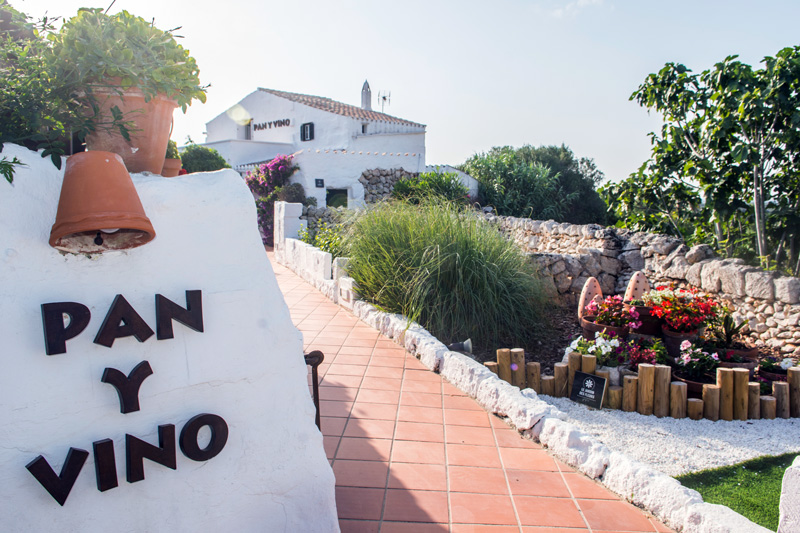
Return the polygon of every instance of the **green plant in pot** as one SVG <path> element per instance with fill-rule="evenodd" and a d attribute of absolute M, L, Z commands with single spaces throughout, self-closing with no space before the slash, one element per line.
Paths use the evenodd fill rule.
<path fill-rule="evenodd" d="M 716 351 L 719 355 L 720 366 L 728 368 L 747 368 L 750 372 L 752 380 L 758 361 L 758 348 L 745 343 L 741 332 L 747 324 L 746 320 L 737 324 L 730 308 L 722 307 L 720 312 L 714 319 L 710 321 L 702 339 L 705 348 Z"/>
<path fill-rule="evenodd" d="M 160 174 L 163 165 L 174 109 L 179 106 L 184 112 L 194 99 L 205 102 L 205 88 L 199 83 L 199 70 L 195 61 L 170 32 L 162 31 L 149 22 L 125 11 L 110 16 L 100 8 L 83 8 L 63 25 L 60 31 L 54 35 L 51 60 L 56 78 L 61 82 L 79 88 L 77 95 L 84 105 L 87 115 L 94 117 L 94 130 L 86 136 L 87 149 L 112 151 L 120 155 L 131 172 L 148 171 Z M 127 123 L 106 136 L 103 124 L 124 118 Z"/>
<path fill-rule="evenodd" d="M 122 120 L 113 120 L 98 124 L 75 97 L 82 90 L 69 80 L 60 78 L 54 73 L 63 65 L 58 65 L 53 58 L 52 42 L 55 32 L 54 19 L 45 18 L 35 21 L 12 7 L 4 0 L 0 0 L 0 150 L 6 142 L 18 144 L 41 153 L 42 157 L 50 157 L 56 168 L 61 168 L 62 157 L 80 150 L 86 133 L 91 129 L 113 129 L 124 125 Z M 9 181 L 13 180 L 15 161 L 2 156 L 0 161 L 4 161 L 2 176 Z"/>
<path fill-rule="evenodd" d="M 176 142 L 170 139 L 167 146 L 166 156 L 161 173 L 162 177 L 177 177 L 180 171 L 182 164 L 181 157 L 177 148 Z"/>

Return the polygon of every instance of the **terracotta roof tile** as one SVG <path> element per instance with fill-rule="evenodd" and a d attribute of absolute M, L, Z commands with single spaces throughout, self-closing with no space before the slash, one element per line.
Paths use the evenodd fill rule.
<path fill-rule="evenodd" d="M 381 121 L 416 127 L 424 128 L 425 125 L 392 116 L 381 112 L 365 110 L 359 107 L 336 101 L 329 98 L 275 90 L 263 88 L 259 88 L 259 90 L 311 107 L 336 114 L 359 120 Z"/>

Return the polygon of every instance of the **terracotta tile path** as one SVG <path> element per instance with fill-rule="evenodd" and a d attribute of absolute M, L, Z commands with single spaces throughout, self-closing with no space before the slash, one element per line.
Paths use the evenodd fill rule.
<path fill-rule="evenodd" d="M 671 531 L 650 516 L 548 454 L 542 447 L 525 439 L 496 416 L 487 414 L 476 402 L 436 374 L 427 370 L 415 357 L 332 302 L 293 273 L 269 256 L 294 322 L 303 334 L 306 351 L 322 350 L 326 360 L 320 367 L 321 422 L 325 448 L 335 473 L 338 515 L 342 532 L 558 532 L 666 532 Z"/>

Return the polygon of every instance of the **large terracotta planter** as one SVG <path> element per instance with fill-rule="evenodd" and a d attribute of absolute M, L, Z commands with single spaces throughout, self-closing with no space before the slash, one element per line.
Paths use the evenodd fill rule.
<path fill-rule="evenodd" d="M 755 371 L 758 365 L 758 361 L 757 357 L 759 352 L 757 346 L 746 350 L 732 349 L 719 349 L 720 359 L 719 366 L 725 368 L 744 368 L 749 370 L 751 381 L 754 377 Z M 743 362 L 738 363 L 732 362 L 726 362 L 722 361 L 722 354 L 726 353 L 731 351 L 734 355 L 743 359 Z"/>
<path fill-rule="evenodd" d="M 161 171 L 161 175 L 164 177 L 169 177 L 169 178 L 178 176 L 182 166 L 182 162 L 181 159 L 173 158 L 166 158 Z"/>
<path fill-rule="evenodd" d="M 781 374 L 769 372 L 759 368 L 758 373 L 759 376 L 769 381 L 787 381 L 787 374 Z"/>
<path fill-rule="evenodd" d="M 123 250 L 143 245 L 155 238 L 155 231 L 144 210 L 135 188 L 120 156 L 111 152 L 91 151 L 72 155 L 67 159 L 56 218 L 48 244 L 60 250 L 75 253 L 98 253 L 111 250 Z"/>
<path fill-rule="evenodd" d="M 699 334 L 697 330 L 690 332 L 678 332 L 670 330 L 666 325 L 662 326 L 663 342 L 669 356 L 676 359 L 680 356 L 680 345 L 686 340 L 693 341 L 698 338 Z"/>
<path fill-rule="evenodd" d="M 594 340 L 597 333 L 603 333 L 612 334 L 621 339 L 627 338 L 629 331 L 628 327 L 617 327 L 598 324 L 594 322 L 595 317 L 589 316 L 583 316 L 580 320 L 584 338 L 590 340 Z"/>
<path fill-rule="evenodd" d="M 643 324 L 633 332 L 637 334 L 653 336 L 657 336 L 661 334 L 661 329 L 664 324 L 663 319 L 651 314 L 653 308 L 649 306 L 635 306 L 628 304 L 623 304 L 626 309 L 634 308 L 639 315 L 639 319 Z"/>
<path fill-rule="evenodd" d="M 132 122 L 130 128 L 130 141 L 125 140 L 118 131 L 100 129 L 86 136 L 87 149 L 91 151 L 108 151 L 120 154 L 129 172 L 134 173 L 147 171 L 157 174 L 161 173 L 163 166 L 172 123 L 172 115 L 178 103 L 162 95 L 158 95 L 146 103 L 144 94 L 140 90 L 132 88 L 117 91 L 113 88 L 100 88 L 92 90 L 100 109 L 100 115 L 106 123 L 111 120 L 111 109 L 116 105 L 123 114 L 123 120 Z"/>
<path fill-rule="evenodd" d="M 672 376 L 673 380 L 682 382 L 687 385 L 687 396 L 690 398 L 695 398 L 702 399 L 703 386 L 706 384 L 715 384 L 714 378 L 708 377 L 706 381 L 696 381 L 697 378 L 691 378 L 685 377 L 673 371 Z"/>

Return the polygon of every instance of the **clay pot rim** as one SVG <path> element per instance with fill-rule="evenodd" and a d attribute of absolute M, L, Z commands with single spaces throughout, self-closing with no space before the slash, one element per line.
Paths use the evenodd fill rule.
<path fill-rule="evenodd" d="M 665 335 L 669 335 L 674 337 L 683 336 L 691 336 L 699 334 L 699 328 L 688 332 L 682 332 L 671 330 L 668 325 L 664 324 L 661 327 L 662 331 Z"/>

